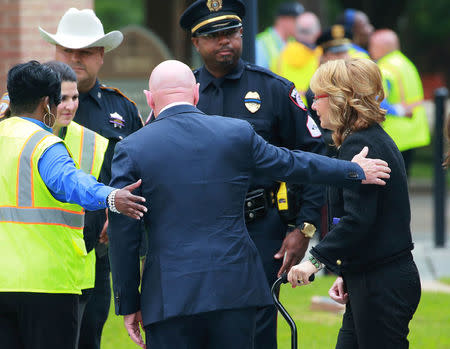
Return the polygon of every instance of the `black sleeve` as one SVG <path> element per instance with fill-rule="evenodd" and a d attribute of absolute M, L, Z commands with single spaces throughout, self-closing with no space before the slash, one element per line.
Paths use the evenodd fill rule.
<path fill-rule="evenodd" d="M 95 211 L 85 211 L 85 223 L 83 231 L 87 252 L 89 252 L 95 247 L 100 235 L 102 229 L 106 220 L 106 215 L 105 210 L 99 210 Z"/>
<path fill-rule="evenodd" d="M 332 270 L 336 270 L 337 265 L 337 261 L 350 258 L 362 247 L 376 219 L 378 199 L 379 195 L 380 187 L 376 185 L 359 185 L 361 186 L 342 190 L 343 202 L 343 213 L 338 224 L 331 230 L 319 244 L 312 248 L 310 253 Z M 368 142 L 362 138 L 354 137 L 345 141 L 340 150 L 339 158 L 345 160 L 351 160 Z M 377 147 L 369 145 L 369 152 L 368 157 L 373 158 L 381 158 L 381 155 L 373 150 Z"/>

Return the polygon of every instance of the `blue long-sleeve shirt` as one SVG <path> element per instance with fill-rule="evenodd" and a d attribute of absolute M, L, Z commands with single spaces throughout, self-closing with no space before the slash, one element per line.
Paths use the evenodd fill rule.
<path fill-rule="evenodd" d="M 400 117 L 403 116 L 399 114 L 398 108 L 394 107 L 396 106 L 391 104 L 387 101 L 387 98 L 381 102 L 380 107 L 387 110 L 387 114 L 394 116 L 398 116 Z M 392 87 L 392 82 L 391 84 L 390 80 L 386 80 L 386 83 L 387 93 L 390 94 Z"/>
<path fill-rule="evenodd" d="M 74 203 L 79 205 L 88 210 L 95 210 L 107 208 L 107 197 L 114 188 L 110 187 L 98 182 L 93 176 L 85 174 L 82 170 L 77 169 L 65 146 L 60 142 L 49 147 L 42 155 L 38 163 L 38 170 L 45 184 L 54 198 L 62 202 Z M 38 125 L 51 133 L 52 130 L 43 123 L 37 120 L 29 118 L 23 118 Z"/>

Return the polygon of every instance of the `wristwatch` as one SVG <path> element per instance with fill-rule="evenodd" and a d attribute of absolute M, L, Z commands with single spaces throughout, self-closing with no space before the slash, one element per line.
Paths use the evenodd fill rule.
<path fill-rule="evenodd" d="M 301 227 L 300 230 L 307 238 L 312 238 L 314 235 L 316 231 L 316 227 L 312 224 L 307 222 L 304 222 Z"/>

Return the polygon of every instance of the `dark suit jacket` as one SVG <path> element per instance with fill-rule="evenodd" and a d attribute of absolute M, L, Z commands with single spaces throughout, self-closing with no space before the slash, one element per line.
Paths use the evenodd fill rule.
<path fill-rule="evenodd" d="M 386 186 L 364 185 L 350 189 L 330 188 L 330 210 L 332 217 L 340 218 L 339 222 L 311 252 L 318 259 L 328 267 L 337 273 L 344 271 L 360 271 L 369 269 L 409 252 L 413 247 L 410 229 L 410 207 L 406 174 L 403 159 L 397 147 L 393 141 L 380 125 L 376 124 L 364 130 L 350 134 L 344 141 L 339 150 L 339 159 L 350 159 L 365 146 L 369 147 L 368 157 L 384 159 L 388 164 L 392 171 Z M 338 259 L 342 264 L 337 263 Z"/>
<path fill-rule="evenodd" d="M 112 187 L 123 187 L 141 178 L 143 182 L 137 194 L 146 197 L 149 209 L 144 218 L 149 233 L 148 252 L 143 273 L 141 296 L 139 292 L 139 222 L 122 215 L 110 214 L 109 229 L 110 251 L 116 314 L 131 314 L 141 309 L 145 325 L 173 317 L 218 310 L 268 305 L 272 303 L 269 289 L 257 251 L 246 230 L 243 203 L 252 175 L 264 175 L 273 180 L 284 180 L 300 183 L 304 182 L 325 183 L 358 186 L 363 174 L 358 165 L 304 152 L 293 152 L 270 145 L 256 134 L 249 123 L 241 120 L 205 115 L 193 106 L 179 105 L 163 111 L 156 120 L 123 140 L 116 147 L 112 168 Z"/>

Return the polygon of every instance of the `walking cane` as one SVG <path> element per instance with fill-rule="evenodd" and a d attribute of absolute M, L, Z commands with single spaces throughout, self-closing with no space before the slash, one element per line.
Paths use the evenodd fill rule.
<path fill-rule="evenodd" d="M 295 322 L 283 306 L 279 300 L 277 294 L 279 294 L 280 285 L 288 283 L 287 277 L 287 273 L 283 273 L 281 277 L 276 280 L 272 286 L 271 291 L 274 302 L 278 310 L 289 324 L 291 331 L 291 349 L 298 349 L 297 338 L 297 328 Z M 310 283 L 315 280 L 315 274 L 311 274 L 309 278 Z"/>

